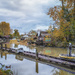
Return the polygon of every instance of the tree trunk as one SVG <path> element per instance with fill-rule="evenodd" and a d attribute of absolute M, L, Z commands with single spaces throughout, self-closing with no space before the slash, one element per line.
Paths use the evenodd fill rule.
<path fill-rule="evenodd" d="M 62 11 L 64 6 L 63 0 L 62 1 Z"/>
<path fill-rule="evenodd" d="M 75 19 L 75 0 L 74 1 L 74 21 Z"/>

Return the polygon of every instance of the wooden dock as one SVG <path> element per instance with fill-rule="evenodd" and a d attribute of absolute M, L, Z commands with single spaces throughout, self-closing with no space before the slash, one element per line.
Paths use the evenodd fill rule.
<path fill-rule="evenodd" d="M 36 53 L 25 51 L 23 49 L 23 52 L 16 53 L 17 49 L 10 48 L 4 47 L 0 47 L 0 50 L 5 51 L 7 51 L 15 54 L 19 54 L 30 57 L 31 58 L 36 59 L 43 62 L 46 62 L 54 64 L 65 67 L 72 69 L 75 69 L 75 61 L 64 59 L 58 58 L 60 57 L 55 57 L 41 54 L 36 51 Z"/>

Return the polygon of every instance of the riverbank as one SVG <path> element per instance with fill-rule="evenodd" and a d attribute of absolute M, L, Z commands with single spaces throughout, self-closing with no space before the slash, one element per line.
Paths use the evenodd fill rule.
<path fill-rule="evenodd" d="M 27 45 L 38 46 L 49 47 L 62 48 L 67 48 L 69 44 L 69 42 L 66 43 L 62 42 L 58 43 L 57 45 L 53 45 L 48 43 L 49 44 L 41 44 L 43 45 L 40 44 L 36 45 L 36 43 L 30 43 L 26 40 L 20 40 L 18 43 L 17 39 L 13 40 L 10 40 L 9 44 L 10 43 L 14 43 L 18 45 L 20 44 L 21 45 L 29 46 Z M 72 42 L 73 47 L 75 47 L 75 42 Z"/>

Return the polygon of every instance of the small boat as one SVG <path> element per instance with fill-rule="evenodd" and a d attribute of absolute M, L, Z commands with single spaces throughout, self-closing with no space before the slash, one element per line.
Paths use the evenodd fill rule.
<path fill-rule="evenodd" d="M 70 59 L 75 59 L 75 54 L 71 54 L 71 56 L 68 55 L 70 54 L 59 54 L 60 59 L 61 58 Z"/>
<path fill-rule="evenodd" d="M 69 43 L 69 53 L 67 54 L 59 54 L 59 57 L 65 59 L 75 60 L 75 54 L 72 54 L 72 45 L 73 44 Z"/>

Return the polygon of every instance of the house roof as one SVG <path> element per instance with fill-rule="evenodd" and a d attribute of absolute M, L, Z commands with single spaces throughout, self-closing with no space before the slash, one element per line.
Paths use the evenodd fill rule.
<path fill-rule="evenodd" d="M 28 37 L 28 35 L 24 35 L 23 37 Z"/>
<path fill-rule="evenodd" d="M 45 34 L 49 32 L 45 31 L 40 31 L 40 33 L 45 33 Z"/>

